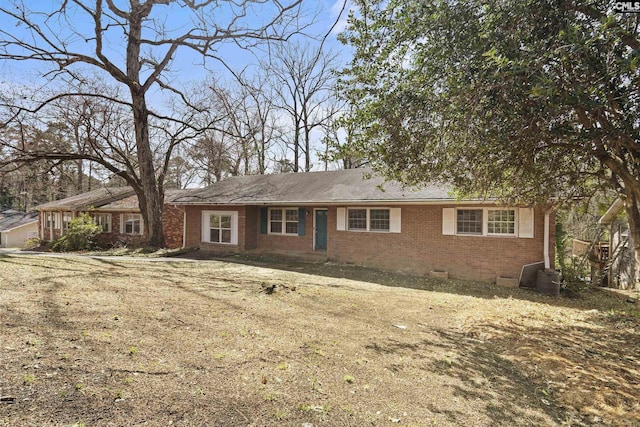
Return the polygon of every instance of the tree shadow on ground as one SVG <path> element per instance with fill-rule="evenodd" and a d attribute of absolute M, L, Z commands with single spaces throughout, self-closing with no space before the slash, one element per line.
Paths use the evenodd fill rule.
<path fill-rule="evenodd" d="M 637 333 L 640 322 L 632 317 L 596 315 L 583 327 L 574 327 L 569 330 L 551 325 L 541 327 L 488 323 L 476 326 L 472 331 L 432 330 L 433 338 L 415 342 L 404 342 L 397 339 L 382 339 L 374 341 L 366 348 L 377 353 L 386 353 L 404 357 L 427 357 L 425 369 L 433 374 L 444 373 L 459 380 L 449 385 L 452 395 L 464 399 L 485 402 L 485 415 L 500 425 L 543 425 L 545 420 L 536 417 L 536 413 L 544 413 L 559 424 L 636 426 L 640 424 L 640 358 L 640 340 Z M 455 423 L 456 416 L 453 412 L 442 416 Z"/>
<path fill-rule="evenodd" d="M 440 292 L 486 299 L 505 298 L 511 298 L 563 307 L 606 310 L 635 306 L 589 288 L 582 293 L 556 297 L 539 294 L 535 290 L 523 288 L 508 288 L 486 283 L 454 279 L 442 279 L 421 275 L 414 275 L 406 273 L 388 271 L 346 264 L 338 264 L 329 262 L 321 263 L 298 260 L 283 256 L 273 255 L 247 255 L 210 253 L 205 251 L 196 251 L 179 255 L 176 259 L 214 260 L 245 265 L 267 268 L 332 278 L 346 279 L 365 282 L 385 286 Z"/>

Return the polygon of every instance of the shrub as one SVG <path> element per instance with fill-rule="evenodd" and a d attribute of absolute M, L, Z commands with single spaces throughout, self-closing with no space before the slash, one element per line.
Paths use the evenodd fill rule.
<path fill-rule="evenodd" d="M 52 250 L 58 252 L 85 250 L 92 249 L 95 245 L 95 237 L 103 231 L 88 214 L 83 214 L 70 221 L 68 230 L 66 234 L 53 241 L 51 247 Z"/>
<path fill-rule="evenodd" d="M 42 246 L 42 241 L 38 238 L 30 238 L 26 240 L 24 244 L 23 249 L 34 249 L 39 247 Z"/>

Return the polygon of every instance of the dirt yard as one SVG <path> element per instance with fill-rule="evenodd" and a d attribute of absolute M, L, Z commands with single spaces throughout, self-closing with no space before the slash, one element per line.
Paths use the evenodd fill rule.
<path fill-rule="evenodd" d="M 594 292 L 577 299 L 543 297 L 529 291 L 458 281 L 441 281 L 331 265 L 244 263 L 221 261 L 133 261 L 119 258 L 51 257 L 0 254 L 0 426 L 454 426 L 543 426 L 640 425 L 640 306 Z"/>

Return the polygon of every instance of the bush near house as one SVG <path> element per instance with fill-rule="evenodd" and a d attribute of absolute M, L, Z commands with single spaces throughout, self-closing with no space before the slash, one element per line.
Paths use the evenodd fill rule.
<path fill-rule="evenodd" d="M 67 233 L 53 241 L 51 249 L 56 252 L 62 252 L 84 250 L 88 250 L 95 247 L 95 237 L 102 232 L 102 228 L 94 222 L 90 215 L 85 213 L 70 221 Z"/>

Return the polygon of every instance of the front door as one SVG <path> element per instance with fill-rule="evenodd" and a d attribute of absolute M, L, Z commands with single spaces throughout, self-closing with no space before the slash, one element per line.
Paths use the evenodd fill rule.
<path fill-rule="evenodd" d="M 323 210 L 317 209 L 319 210 L 315 210 L 315 220 L 314 218 L 315 227 L 314 250 L 327 250 L 327 209 L 321 209 Z"/>

